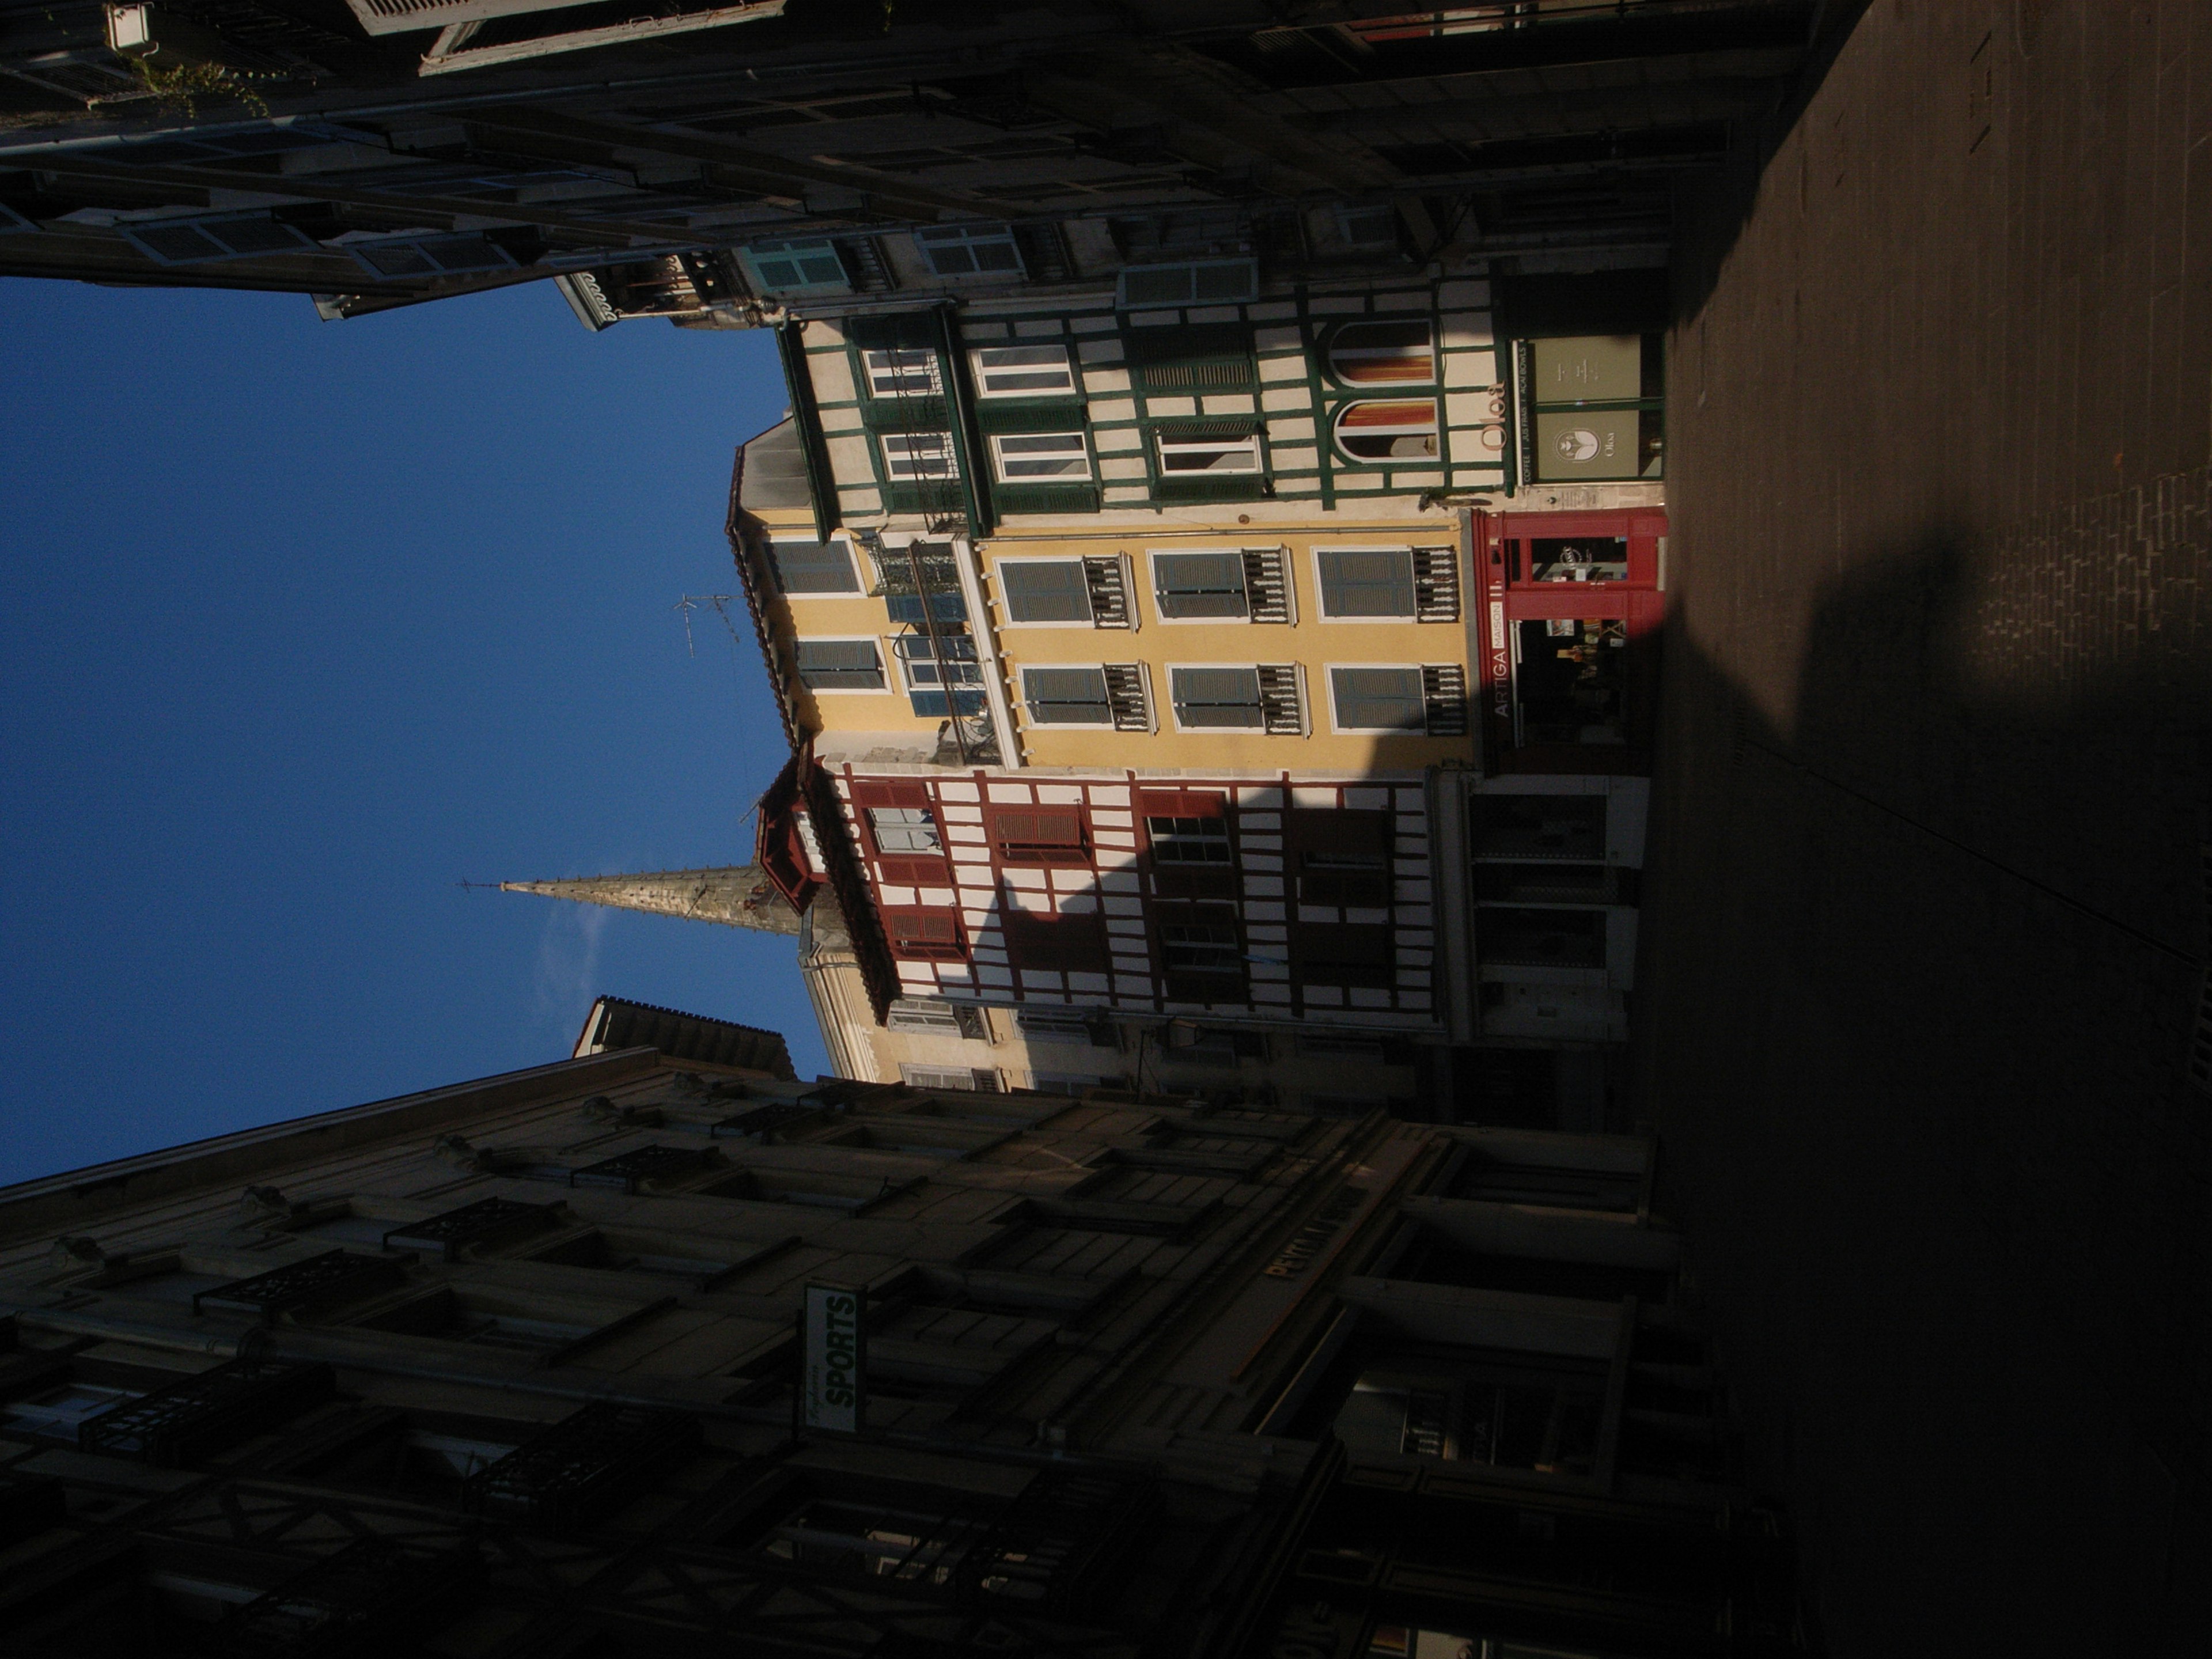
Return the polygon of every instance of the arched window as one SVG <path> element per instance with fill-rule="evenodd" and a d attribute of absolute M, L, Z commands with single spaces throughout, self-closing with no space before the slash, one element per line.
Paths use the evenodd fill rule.
<path fill-rule="evenodd" d="M 1339 328 L 1330 340 L 1328 354 L 1330 372 L 1340 383 L 1357 387 L 1388 387 L 1430 385 L 1437 379 L 1431 327 L 1425 321 L 1348 323 Z"/>
<path fill-rule="evenodd" d="M 1349 404 L 1338 411 L 1334 422 L 1335 441 L 1342 454 L 1356 462 L 1370 464 L 1394 461 L 1433 461 L 1439 454 L 1437 405 L 1431 399 L 1411 401 L 1365 400 Z"/>

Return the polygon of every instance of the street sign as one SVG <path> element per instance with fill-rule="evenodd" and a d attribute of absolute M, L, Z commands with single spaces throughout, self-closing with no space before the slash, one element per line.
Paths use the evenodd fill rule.
<path fill-rule="evenodd" d="M 817 1283 L 805 1285 L 801 1316 L 801 1370 L 799 1409 L 801 1427 L 841 1433 L 859 1433 L 865 1418 L 866 1343 L 861 1291 Z"/>

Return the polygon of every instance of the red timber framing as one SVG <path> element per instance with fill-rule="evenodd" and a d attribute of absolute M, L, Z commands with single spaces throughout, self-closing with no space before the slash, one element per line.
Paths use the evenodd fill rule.
<path fill-rule="evenodd" d="M 1359 780 L 1146 778 L 1133 773 L 1041 779 L 974 771 L 873 774 L 845 765 L 834 778 L 848 829 L 841 848 L 866 884 L 902 995 L 991 1003 L 1091 1006 L 1133 1012 L 1296 1018 L 1309 1013 L 1388 1029 L 1425 1030 L 1437 1022 L 1434 916 L 1424 788 L 1418 776 Z"/>
<path fill-rule="evenodd" d="M 1657 659 L 1663 596 L 1666 514 L 1655 507 L 1601 512 L 1470 514 L 1469 535 L 1478 586 L 1477 675 L 1485 754 L 1492 773 L 1649 774 L 1659 681 Z"/>
<path fill-rule="evenodd" d="M 878 1022 L 886 1018 L 891 1003 L 902 994 L 900 977 L 884 929 L 885 917 L 877 900 L 874 869 L 854 854 L 854 838 L 838 831 L 848 821 L 842 783 L 836 784 L 805 748 L 795 754 L 759 800 L 756 858 L 769 880 L 803 916 L 821 886 L 828 885 L 845 921 L 872 1012 Z M 961 953 L 956 928 L 949 957 L 957 960 Z"/>

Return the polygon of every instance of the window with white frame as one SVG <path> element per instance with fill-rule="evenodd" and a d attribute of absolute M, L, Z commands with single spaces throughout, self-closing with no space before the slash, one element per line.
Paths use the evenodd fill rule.
<path fill-rule="evenodd" d="M 933 809 L 927 807 L 892 806 L 866 808 L 871 832 L 879 851 L 886 854 L 941 852 L 943 843 Z"/>
<path fill-rule="evenodd" d="M 934 1066 L 901 1062 L 902 1080 L 914 1088 L 987 1092 L 1000 1092 L 1000 1073 L 994 1069 Z"/>
<path fill-rule="evenodd" d="M 1262 728 L 1266 723 L 1257 667 L 1226 666 L 1172 667 L 1170 672 L 1171 696 L 1178 724 L 1186 728 Z"/>
<path fill-rule="evenodd" d="M 878 438 L 887 477 L 895 481 L 952 480 L 960 477 L 952 435 L 950 432 L 882 433 Z"/>
<path fill-rule="evenodd" d="M 941 227 L 916 230 L 914 234 L 915 246 L 932 271 L 939 276 L 988 276 L 999 275 L 1019 276 L 1024 274 L 1024 267 L 1011 230 L 1004 225 Z"/>
<path fill-rule="evenodd" d="M 856 593 L 862 591 L 848 544 L 836 538 L 826 542 L 778 538 L 769 543 L 769 554 L 781 586 L 787 594 Z"/>
<path fill-rule="evenodd" d="M 912 347 L 865 349 L 862 355 L 869 392 L 877 398 L 941 395 L 943 388 L 939 355 L 933 349 Z"/>
<path fill-rule="evenodd" d="M 1188 434 L 1163 430 L 1155 434 L 1158 466 L 1163 477 L 1170 481 L 1188 477 L 1255 474 L 1261 471 L 1260 439 L 1256 431 L 1231 435 Z"/>
<path fill-rule="evenodd" d="M 1417 615 L 1413 555 L 1407 548 L 1318 548 L 1314 554 L 1322 615 L 1328 618 L 1412 618 Z"/>
<path fill-rule="evenodd" d="M 934 640 L 926 634 L 901 635 L 892 641 L 908 689 L 979 685 L 983 683 L 974 637 L 967 635 L 950 635 L 940 632 Z"/>
<path fill-rule="evenodd" d="M 1156 605 L 1161 616 L 1167 619 L 1245 617 L 1250 614 L 1245 580 L 1244 555 L 1240 551 L 1153 552 L 1150 556 Z"/>
<path fill-rule="evenodd" d="M 1230 827 L 1225 817 L 1193 817 L 1147 814 L 1145 820 L 1147 838 L 1155 863 L 1189 866 L 1227 868 L 1233 861 Z"/>
<path fill-rule="evenodd" d="M 1024 702 L 1030 720 L 1035 724 L 1111 726 L 1115 722 L 1103 667 L 1056 666 L 1024 668 L 1022 673 Z"/>
<path fill-rule="evenodd" d="M 833 243 L 827 238 L 771 240 L 751 243 L 742 249 L 743 259 L 756 285 L 765 292 L 789 294 L 850 293 L 850 282 Z"/>
<path fill-rule="evenodd" d="M 1437 410 L 1433 400 L 1406 401 L 1363 400 L 1345 405 L 1334 417 L 1333 429 L 1339 451 L 1349 460 L 1363 464 L 1435 459 L 1439 454 Z"/>
<path fill-rule="evenodd" d="M 1005 602 L 1008 620 L 1012 623 L 1093 623 L 1093 613 L 1084 564 L 1079 559 L 1061 560 L 1014 560 L 998 562 L 994 569 Z"/>
<path fill-rule="evenodd" d="M 1071 395 L 1078 389 L 1068 348 L 1062 343 L 1025 343 L 1012 345 L 975 348 L 969 355 L 979 398 Z"/>
<path fill-rule="evenodd" d="M 1422 733 L 1425 729 L 1425 702 L 1420 666 L 1360 665 L 1331 667 L 1329 673 L 1335 728 L 1340 732 Z"/>
<path fill-rule="evenodd" d="M 1436 380 L 1432 331 L 1427 320 L 1347 322 L 1334 331 L 1327 349 L 1331 374 L 1347 386 L 1383 387 L 1431 384 Z"/>
<path fill-rule="evenodd" d="M 993 434 L 989 439 L 997 478 L 1010 483 L 1088 479 L 1093 475 L 1086 438 L 1082 431 Z"/>
<path fill-rule="evenodd" d="M 885 689 L 882 661 L 877 641 L 872 638 L 801 639 L 796 642 L 796 666 L 801 683 L 811 691 L 880 691 Z"/>

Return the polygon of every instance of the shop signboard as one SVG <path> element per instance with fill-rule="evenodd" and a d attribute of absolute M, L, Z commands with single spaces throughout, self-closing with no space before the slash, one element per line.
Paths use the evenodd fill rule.
<path fill-rule="evenodd" d="M 838 1433 L 859 1433 L 865 1420 L 866 1381 L 866 1340 L 863 1291 L 852 1288 L 810 1282 L 805 1288 L 801 1315 L 801 1382 L 799 1404 L 801 1428 Z"/>

